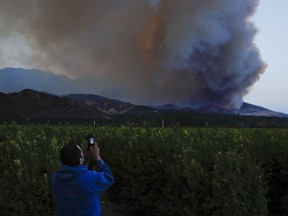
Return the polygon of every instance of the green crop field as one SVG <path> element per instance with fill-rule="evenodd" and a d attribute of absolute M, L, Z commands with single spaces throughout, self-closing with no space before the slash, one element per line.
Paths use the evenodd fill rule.
<path fill-rule="evenodd" d="M 124 203 L 128 209 L 150 215 L 237 215 L 285 215 L 288 211 L 288 129 L 234 129 L 184 128 L 176 127 L 172 128 L 128 127 L 99 127 L 64 125 L 60 126 L 44 125 L 14 125 L 0 125 L 0 203 L 1 215 L 54 215 L 54 205 L 50 187 L 50 176 L 59 166 L 58 152 L 62 145 L 71 140 L 76 140 L 83 148 L 86 143 L 85 138 L 87 134 L 94 134 L 101 151 L 102 158 L 110 165 L 115 177 L 115 184 L 109 191 L 110 199 Z"/>

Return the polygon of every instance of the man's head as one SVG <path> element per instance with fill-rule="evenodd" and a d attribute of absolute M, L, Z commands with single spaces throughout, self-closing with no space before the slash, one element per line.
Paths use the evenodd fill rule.
<path fill-rule="evenodd" d="M 84 160 L 84 157 L 81 149 L 78 145 L 73 142 L 69 142 L 71 143 L 66 144 L 61 148 L 60 153 L 60 160 L 62 164 L 72 166 L 76 166 L 82 164 Z"/>

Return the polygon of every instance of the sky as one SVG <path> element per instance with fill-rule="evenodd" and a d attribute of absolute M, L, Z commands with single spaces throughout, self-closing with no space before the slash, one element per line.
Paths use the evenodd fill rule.
<path fill-rule="evenodd" d="M 288 113 L 288 92 L 287 88 L 288 74 L 287 64 L 288 36 L 287 26 L 288 16 L 287 12 L 288 8 L 288 0 L 276 0 L 272 1 L 268 0 L 261 0 L 256 12 L 253 18 L 254 22 L 257 27 L 259 32 L 256 36 L 255 41 L 260 51 L 263 60 L 267 65 L 265 72 L 261 76 L 259 81 L 254 84 L 249 94 L 243 98 L 245 102 L 259 105 L 272 110 Z"/>
<path fill-rule="evenodd" d="M 167 0 L 144 0 L 138 1 L 124 0 L 120 2 L 116 0 L 96 0 L 87 4 L 77 1 L 64 0 L 60 2 L 56 0 L 44 1 L 32 0 L 20 3 L 15 0 L 1 0 L 0 5 L 0 68 L 11 67 L 34 68 L 66 75 L 72 78 L 84 77 L 81 88 L 92 80 L 95 84 L 89 90 L 93 93 L 124 100 L 134 103 L 201 103 L 210 103 L 230 108 L 240 108 L 242 101 L 261 106 L 276 111 L 288 113 L 288 101 L 285 89 L 288 76 L 285 69 L 285 52 L 288 48 L 288 34 L 286 28 L 288 0 L 260 0 L 255 14 L 250 19 L 259 31 L 255 36 L 254 26 L 247 24 L 246 17 L 250 17 L 258 0 L 216 0 L 212 3 L 208 0 L 183 0 L 179 1 Z"/>

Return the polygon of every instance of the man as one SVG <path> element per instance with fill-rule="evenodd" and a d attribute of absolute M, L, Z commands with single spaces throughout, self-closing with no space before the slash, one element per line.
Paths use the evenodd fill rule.
<path fill-rule="evenodd" d="M 81 216 L 97 216 L 101 215 L 100 197 L 100 193 L 108 189 L 114 182 L 113 176 L 109 166 L 104 163 L 100 156 L 100 151 L 97 145 L 94 146 L 82 151 L 78 145 L 73 143 L 65 144 L 60 151 L 60 158 L 62 165 L 52 176 L 52 189 L 56 204 L 56 215 L 59 216 Z M 86 157 L 90 156 L 95 160 L 97 171 L 88 170 L 87 166 L 83 165 L 84 159 L 83 151 Z"/>

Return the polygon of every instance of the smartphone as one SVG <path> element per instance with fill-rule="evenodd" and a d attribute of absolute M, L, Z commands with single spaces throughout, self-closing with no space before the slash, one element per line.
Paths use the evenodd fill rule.
<path fill-rule="evenodd" d="M 95 143 L 95 139 L 93 135 L 87 135 L 88 148 L 89 150 L 90 146 L 94 147 Z"/>

